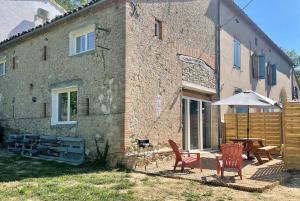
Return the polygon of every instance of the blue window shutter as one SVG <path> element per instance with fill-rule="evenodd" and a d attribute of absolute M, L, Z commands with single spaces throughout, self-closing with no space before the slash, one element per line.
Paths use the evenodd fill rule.
<path fill-rule="evenodd" d="M 277 75 L 277 69 L 276 64 L 273 64 L 271 68 L 272 69 L 271 73 L 272 71 L 272 85 L 276 85 L 277 83 L 277 78 L 276 73 Z"/>
<path fill-rule="evenodd" d="M 238 52 L 237 55 L 238 59 L 237 57 L 238 62 L 238 66 L 240 69 L 241 65 L 241 57 L 240 52 L 241 54 L 241 48 L 240 43 L 241 42 L 237 41 Z"/>
<path fill-rule="evenodd" d="M 236 40 L 234 40 L 234 67 L 236 68 L 240 68 L 240 62 L 241 64 L 240 59 L 240 50 L 241 50 L 240 46 L 240 42 Z"/>
<path fill-rule="evenodd" d="M 238 41 L 234 40 L 234 65 L 236 68 L 237 64 L 237 42 Z"/>
<path fill-rule="evenodd" d="M 265 57 L 264 55 L 260 55 L 259 58 L 259 79 L 265 79 L 265 68 L 266 70 L 265 63 Z"/>

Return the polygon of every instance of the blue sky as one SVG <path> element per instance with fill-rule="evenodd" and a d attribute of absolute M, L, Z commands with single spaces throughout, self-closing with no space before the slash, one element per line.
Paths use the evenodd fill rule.
<path fill-rule="evenodd" d="M 245 10 L 246 14 L 272 39 L 278 46 L 291 50 L 294 49 L 300 56 L 300 0 L 254 0 Z M 234 0 L 240 7 L 244 7 L 250 0 Z"/>

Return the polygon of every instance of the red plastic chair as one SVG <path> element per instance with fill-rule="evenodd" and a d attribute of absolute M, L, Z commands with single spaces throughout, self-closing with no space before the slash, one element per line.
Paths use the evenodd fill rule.
<path fill-rule="evenodd" d="M 243 151 L 243 147 L 241 144 L 235 143 L 233 144 L 222 144 L 221 148 L 222 156 L 216 156 L 217 164 L 217 174 L 219 174 L 221 170 L 221 178 L 225 177 L 224 176 L 224 168 L 235 168 L 238 170 L 238 174 L 242 180 L 242 164 L 243 160 L 242 155 Z"/>
<path fill-rule="evenodd" d="M 179 163 L 181 163 L 181 171 L 182 173 L 185 167 L 189 167 L 193 169 L 194 169 L 196 163 L 198 163 L 200 168 L 200 172 L 202 172 L 202 164 L 200 156 L 200 153 L 190 153 L 189 151 L 185 151 L 178 148 L 177 144 L 172 140 L 168 140 L 169 143 L 175 154 L 176 158 L 175 164 L 174 167 L 174 171 L 175 171 L 178 164 Z M 191 155 L 196 155 L 196 157 L 192 157 Z M 182 155 L 186 155 L 186 157 L 182 157 Z"/>

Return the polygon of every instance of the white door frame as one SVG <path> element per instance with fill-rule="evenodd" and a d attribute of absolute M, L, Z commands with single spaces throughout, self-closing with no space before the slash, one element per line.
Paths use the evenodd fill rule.
<path fill-rule="evenodd" d="M 190 100 L 193 100 L 198 102 L 197 106 L 198 108 L 199 113 L 198 120 L 198 129 L 199 127 L 198 136 L 198 140 L 199 138 L 198 144 L 199 142 L 198 146 L 202 151 L 203 149 L 203 123 L 202 106 L 203 102 L 211 103 L 211 101 L 204 100 L 191 97 L 183 96 L 182 99 L 185 99 L 185 114 L 184 118 L 185 124 L 184 123 L 185 129 L 184 127 L 185 133 L 183 133 L 183 134 L 185 138 L 185 148 L 188 150 L 190 150 Z M 212 109 L 211 112 L 211 116 L 210 114 L 211 120 L 210 118 L 211 124 L 211 128 L 212 126 Z M 211 138 L 211 146 L 212 144 L 212 127 L 211 130 L 211 134 L 210 132 Z"/>

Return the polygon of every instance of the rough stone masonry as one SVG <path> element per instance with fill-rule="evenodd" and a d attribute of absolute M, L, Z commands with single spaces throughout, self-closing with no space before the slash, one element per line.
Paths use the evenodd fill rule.
<path fill-rule="evenodd" d="M 157 149 L 163 149 L 167 147 L 167 139 L 172 138 L 181 143 L 182 139 L 181 98 L 183 92 L 182 81 L 186 79 L 210 88 L 215 89 L 214 68 L 215 64 L 216 0 L 172 1 L 138 0 L 136 5 L 124 0 L 109 0 L 102 2 L 98 2 L 60 20 L 21 37 L 0 45 L 0 58 L 6 58 L 6 74 L 0 77 L 0 123 L 10 132 L 79 136 L 83 137 L 86 141 L 86 155 L 92 158 L 96 154 L 95 138 L 99 141 L 102 149 L 107 141 L 110 146 L 110 163 L 115 164 L 128 154 L 134 152 L 136 144 L 135 139 L 148 137 Z M 73 125 L 51 125 L 52 108 L 51 89 L 59 87 L 74 86 L 78 86 L 78 114 L 77 123 Z M 95 50 L 69 57 L 69 32 L 91 24 L 95 24 L 96 42 Z M 179 54 L 190 56 L 204 61 L 213 70 L 206 73 L 201 70 L 202 66 L 185 63 L 177 59 Z M 162 39 L 155 37 L 154 32 L 155 19 L 162 21 Z M 43 47 L 47 45 L 47 60 L 43 59 Z"/>

